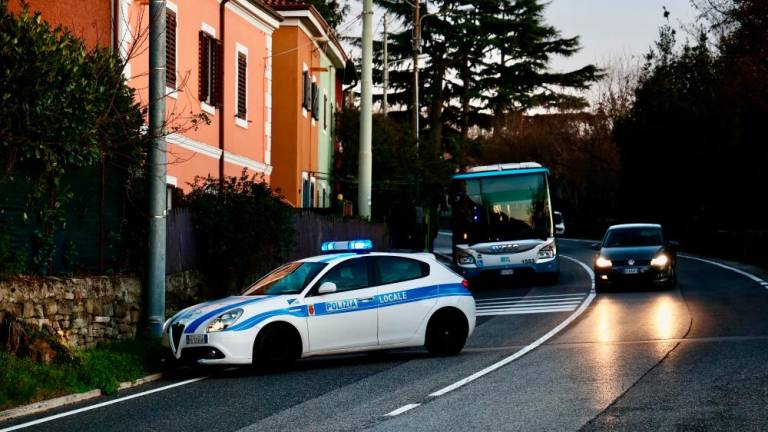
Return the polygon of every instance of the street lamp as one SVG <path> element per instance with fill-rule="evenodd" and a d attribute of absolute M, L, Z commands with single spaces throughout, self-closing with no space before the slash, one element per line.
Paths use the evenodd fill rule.
<path fill-rule="evenodd" d="M 414 87 L 413 96 L 413 118 L 414 136 L 416 143 L 416 156 L 419 157 L 419 63 L 418 57 L 421 50 L 421 26 L 422 20 L 430 16 L 448 14 L 452 14 L 458 12 L 467 12 L 475 10 L 475 6 L 470 4 L 460 6 L 450 9 L 443 9 L 433 13 L 428 13 L 419 17 L 420 8 L 418 0 L 413 4 L 414 10 L 414 28 L 413 71 Z"/>

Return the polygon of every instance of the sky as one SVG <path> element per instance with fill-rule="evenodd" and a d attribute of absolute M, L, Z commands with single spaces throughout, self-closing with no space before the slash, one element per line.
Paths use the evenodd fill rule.
<path fill-rule="evenodd" d="M 590 63 L 604 65 L 613 59 L 634 56 L 639 58 L 647 52 L 657 38 L 659 27 L 665 23 L 662 6 L 666 6 L 671 14 L 669 18 L 671 24 L 677 28 L 694 21 L 696 13 L 688 0 L 547 0 L 549 4 L 545 12 L 545 17 L 548 23 L 559 29 L 564 37 L 579 36 L 583 49 L 577 54 L 569 58 L 558 57 L 553 60 L 552 66 L 555 71 L 573 70 Z M 351 9 L 346 21 L 350 21 L 362 11 L 362 1 L 345 0 Z M 360 35 L 361 30 L 360 20 L 348 27 L 344 33 Z M 381 11 L 377 10 L 374 15 L 373 23 L 377 33 L 381 31 Z M 356 57 L 360 54 L 353 51 L 352 55 Z"/>
<path fill-rule="evenodd" d="M 582 48 L 579 53 L 569 58 L 556 58 L 552 63 L 553 70 L 562 71 L 576 69 L 587 64 L 605 65 L 615 59 L 630 56 L 644 56 L 657 38 L 659 27 L 666 22 L 663 16 L 664 5 L 670 13 L 669 20 L 670 24 L 679 29 L 684 25 L 692 23 L 695 19 L 696 13 L 688 0 L 551 0 L 544 14 L 549 24 L 560 30 L 564 37 L 579 36 Z"/>

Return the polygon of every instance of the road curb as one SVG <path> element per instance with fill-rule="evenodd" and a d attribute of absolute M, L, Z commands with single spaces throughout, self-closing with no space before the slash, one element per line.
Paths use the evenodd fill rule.
<path fill-rule="evenodd" d="M 104 395 L 100 389 L 96 389 L 87 392 L 71 394 L 36 402 L 34 403 L 9 409 L 4 411 L 0 411 L 0 422 L 2 422 L 16 418 L 38 413 L 52 409 L 96 398 Z M 121 382 L 118 386 L 118 391 L 124 390 L 144 384 L 162 379 L 163 373 L 156 373 L 131 381 Z"/>

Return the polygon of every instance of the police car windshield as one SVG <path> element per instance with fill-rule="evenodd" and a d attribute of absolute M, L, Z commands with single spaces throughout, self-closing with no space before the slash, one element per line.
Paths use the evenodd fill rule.
<path fill-rule="evenodd" d="M 299 294 L 315 277 L 327 264 L 318 262 L 293 262 L 282 266 L 257 281 L 244 291 L 243 295 L 247 296 L 266 295 L 274 295 Z"/>

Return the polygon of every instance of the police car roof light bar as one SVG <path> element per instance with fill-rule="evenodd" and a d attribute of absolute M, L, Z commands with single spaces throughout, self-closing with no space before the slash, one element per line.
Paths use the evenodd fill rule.
<path fill-rule="evenodd" d="M 360 240 L 330 242 L 324 242 L 321 246 L 322 252 L 335 252 L 356 251 L 361 252 L 373 250 L 373 244 L 371 240 L 362 239 Z"/>

